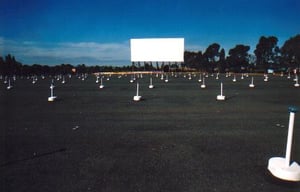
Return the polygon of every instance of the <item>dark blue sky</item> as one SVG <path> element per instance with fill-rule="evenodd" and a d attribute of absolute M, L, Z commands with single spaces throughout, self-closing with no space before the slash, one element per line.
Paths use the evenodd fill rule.
<path fill-rule="evenodd" d="M 185 37 L 185 50 L 199 50 L 203 51 L 212 43 L 219 43 L 227 52 L 237 44 L 251 45 L 251 53 L 261 36 L 276 36 L 279 40 L 278 45 L 281 46 L 287 39 L 300 33 L 300 4 L 298 0 L 214 0 L 203 1 L 199 0 L 110 0 L 103 1 L 95 0 L 85 1 L 77 0 L 0 0 L 0 55 L 11 53 L 19 60 L 24 63 L 60 64 L 65 63 L 77 64 L 81 63 L 92 64 L 130 64 L 129 38 L 163 37 Z"/>

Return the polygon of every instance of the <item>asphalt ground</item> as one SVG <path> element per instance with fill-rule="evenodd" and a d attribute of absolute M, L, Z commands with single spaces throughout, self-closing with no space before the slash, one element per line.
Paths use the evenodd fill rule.
<path fill-rule="evenodd" d="M 99 89 L 99 84 L 95 83 L 96 78 L 92 75 L 83 81 L 74 76 L 64 84 L 55 80 L 54 94 L 59 98 L 54 102 L 46 101 L 50 94 L 50 78 L 40 79 L 33 85 L 29 79 L 17 79 L 13 84 L 13 89 L 6 91 L 6 84 L 0 83 L 0 187 L 0 191 L 32 192 L 74 191 L 133 192 L 137 191 L 144 192 L 168 191 L 177 192 L 215 191 L 226 192 L 248 192 L 300 191 L 300 182 L 286 182 L 273 177 L 267 169 L 268 159 L 275 156 L 284 157 L 287 137 L 289 115 L 288 108 L 291 104 L 300 108 L 300 88 L 295 88 L 293 80 L 278 76 L 269 76 L 269 82 L 264 82 L 262 76 L 254 76 L 255 89 L 248 88 L 251 78 L 242 79 L 237 75 L 237 82 L 232 81 L 233 76 L 226 78 L 223 73 L 218 80 L 210 76 L 206 79 L 206 89 L 201 89 L 197 76 L 189 80 L 179 73 L 177 78 L 170 75 L 168 84 L 153 75 L 154 89 L 149 89 L 149 75 L 137 79 L 140 85 L 140 94 L 143 100 L 134 103 L 133 97 L 136 93 L 136 82 L 129 84 L 130 76 L 118 78 L 115 74 L 108 80 L 104 77 L 104 89 Z M 292 152 L 292 160 L 300 163 L 300 114 L 296 113 L 294 137 Z M 226 101 L 216 101 L 216 96 L 220 94 L 220 82 L 223 82 Z"/>

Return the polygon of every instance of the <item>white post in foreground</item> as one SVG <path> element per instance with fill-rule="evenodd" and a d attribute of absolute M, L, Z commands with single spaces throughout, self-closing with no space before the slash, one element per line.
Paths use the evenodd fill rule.
<path fill-rule="evenodd" d="M 295 115 L 295 111 L 290 109 L 289 108 L 290 112 L 289 122 L 288 133 L 287 141 L 286 152 L 286 157 L 285 155 L 286 161 L 286 166 L 288 167 L 290 164 L 290 160 L 292 144 L 293 135 L 294 123 Z"/>
<path fill-rule="evenodd" d="M 63 76 L 62 84 L 65 84 L 66 83 L 65 78 L 65 76 Z"/>
<path fill-rule="evenodd" d="M 137 90 L 136 94 L 133 98 L 134 101 L 140 101 L 141 100 L 141 96 L 139 96 L 139 83 L 137 83 Z"/>
<path fill-rule="evenodd" d="M 53 82 L 50 87 L 50 97 L 48 97 L 48 101 L 51 102 L 53 102 L 56 98 L 56 96 L 54 96 L 53 91 L 54 87 Z"/>
<path fill-rule="evenodd" d="M 200 74 L 199 72 L 199 77 L 198 82 L 202 82 L 201 72 Z"/>
<path fill-rule="evenodd" d="M 254 80 L 252 76 L 251 79 L 251 83 L 249 85 L 250 88 L 254 88 L 255 87 L 254 82 Z"/>
<path fill-rule="evenodd" d="M 12 87 L 11 82 L 9 77 L 8 83 L 7 90 L 10 90 Z"/>
<path fill-rule="evenodd" d="M 225 100 L 225 96 L 223 94 L 223 84 L 221 81 L 221 95 L 219 95 L 217 96 L 217 100 L 221 101 Z"/>
<path fill-rule="evenodd" d="M 223 95 L 223 83 L 221 81 L 221 95 Z"/>
<path fill-rule="evenodd" d="M 299 110 L 295 107 L 289 107 L 290 116 L 289 121 L 288 135 L 287 139 L 286 154 L 285 158 L 281 157 L 274 157 L 269 159 L 268 166 L 268 170 L 277 178 L 289 181 L 300 181 L 300 166 L 295 162 L 290 163 L 291 151 L 292 147 L 293 133 L 294 123 L 295 113 Z"/>
<path fill-rule="evenodd" d="M 100 84 L 99 88 L 102 89 L 104 88 L 103 82 L 103 78 L 102 76 L 100 80 Z"/>
<path fill-rule="evenodd" d="M 201 87 L 202 89 L 206 88 L 205 81 L 205 77 L 203 77 L 203 79 Z"/>
<path fill-rule="evenodd" d="M 168 78 L 168 74 L 166 74 L 165 82 L 167 83 L 169 81 Z"/>
<path fill-rule="evenodd" d="M 152 82 L 152 77 L 150 77 L 150 82 L 149 87 L 150 89 L 154 88 L 154 86 Z"/>
<path fill-rule="evenodd" d="M 234 75 L 234 77 L 232 81 L 235 82 L 236 82 L 236 75 Z"/>
<path fill-rule="evenodd" d="M 299 87 L 300 86 L 298 80 L 298 76 L 296 76 L 296 81 L 294 85 L 294 87 Z"/>
<path fill-rule="evenodd" d="M 50 90 L 50 97 L 53 97 L 53 90 L 54 86 L 52 84 L 50 87 L 51 92 Z"/>

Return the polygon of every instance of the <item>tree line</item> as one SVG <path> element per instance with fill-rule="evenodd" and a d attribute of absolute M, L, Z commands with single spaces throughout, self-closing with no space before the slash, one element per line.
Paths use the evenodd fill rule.
<path fill-rule="evenodd" d="M 89 73 L 115 71 L 121 72 L 124 71 L 136 71 L 140 70 L 147 71 L 160 70 L 167 71 L 174 70 L 178 71 L 183 70 L 194 70 L 213 73 L 214 72 L 267 72 L 268 69 L 284 72 L 300 68 L 300 33 L 285 42 L 282 47 L 277 46 L 278 38 L 274 36 L 265 37 L 265 36 L 260 37 L 253 54 L 249 54 L 250 46 L 239 44 L 229 50 L 227 57 L 225 54 L 225 50 L 218 43 L 214 43 L 208 46 L 204 52 L 198 51 L 199 52 L 185 51 L 184 54 L 184 63 L 168 63 L 164 62 L 160 63 L 144 62 L 133 63 L 129 66 L 87 66 L 84 64 L 80 64 L 76 66 L 69 64 L 62 64 L 54 66 L 42 65 L 41 64 L 25 65 L 15 59 L 15 57 L 9 54 L 4 57 L 0 56 L 0 75 L 8 76 L 17 75 L 52 75 L 78 73 Z"/>
<path fill-rule="evenodd" d="M 266 37 L 264 36 L 260 37 L 259 41 L 257 44 L 253 54 L 249 54 L 250 46 L 240 44 L 229 50 L 228 55 L 229 56 L 225 56 L 225 51 L 218 43 L 214 43 L 208 46 L 208 48 L 202 53 L 201 51 L 197 52 L 185 52 L 185 61 L 184 65 L 190 68 L 194 68 L 198 70 L 210 72 L 223 72 L 227 71 L 236 72 L 252 72 L 256 71 L 261 72 L 267 72 L 268 68 L 277 71 L 286 71 L 295 69 L 299 69 L 300 63 L 300 33 L 285 42 L 282 47 L 277 46 L 278 38 L 274 36 Z"/>

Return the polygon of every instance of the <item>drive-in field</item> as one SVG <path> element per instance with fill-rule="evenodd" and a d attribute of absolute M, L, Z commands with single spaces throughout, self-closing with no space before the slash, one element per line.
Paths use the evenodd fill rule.
<path fill-rule="evenodd" d="M 232 82 L 233 76 L 226 78 L 223 73 L 218 80 L 212 75 L 205 79 L 206 89 L 201 89 L 197 76 L 191 76 L 191 80 L 181 74 L 176 77 L 170 74 L 168 83 L 153 75 L 154 88 L 149 90 L 149 75 L 144 74 L 143 78 L 138 78 L 139 90 L 142 100 L 137 102 L 133 101 L 133 97 L 136 93 L 136 82 L 130 83 L 130 75 L 119 77 L 115 75 L 103 78 L 104 89 L 99 89 L 95 76 L 91 75 L 83 81 L 75 76 L 67 77 L 65 85 L 54 79 L 54 94 L 58 98 L 53 102 L 49 102 L 51 78 L 40 79 L 34 84 L 26 77 L 12 82 L 13 88 L 7 91 L 6 84 L 0 83 L 0 191 L 7 192 L 35 192 L 73 191 L 78 192 L 88 191 L 107 192 L 207 192 L 211 191 L 224 192 L 287 192 L 300 191 L 300 183 L 282 181 L 272 176 L 267 168 L 270 157 L 285 157 L 289 117 L 288 107 L 292 105 L 300 108 L 300 88 L 295 88 L 293 78 L 269 75 L 269 81 L 265 82 L 262 75 L 255 75 L 254 80 L 255 88 L 248 88 L 252 77 L 241 79 L 240 75 L 236 76 L 237 82 Z M 292 154 L 292 160 L 300 163 L 300 114 L 296 113 Z M 216 97 L 220 94 L 220 81 L 224 86 L 223 94 L 227 97 L 225 101 L 216 101 Z"/>

